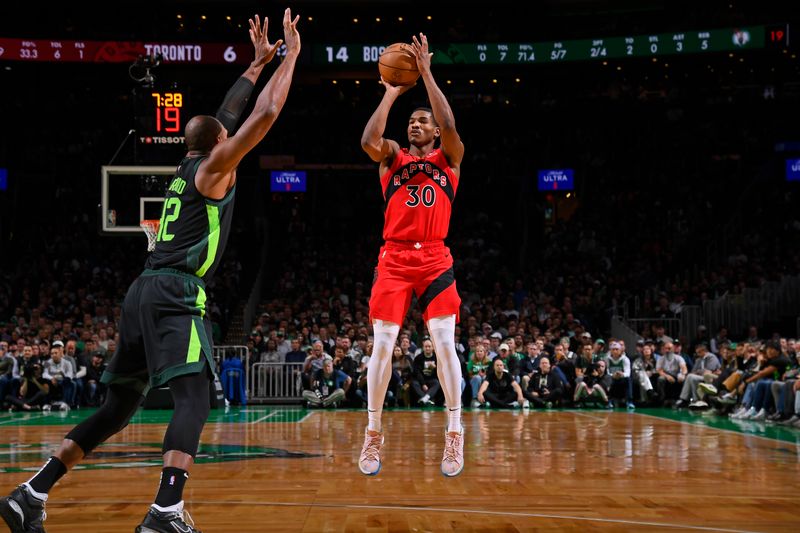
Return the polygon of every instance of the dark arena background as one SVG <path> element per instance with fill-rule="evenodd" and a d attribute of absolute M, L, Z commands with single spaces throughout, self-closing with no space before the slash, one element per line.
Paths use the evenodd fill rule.
<path fill-rule="evenodd" d="M 270 41 L 283 37 L 281 19 L 286 6 L 298 15 L 302 47 L 286 104 L 272 129 L 239 165 L 233 225 L 220 267 L 206 289 L 218 377 L 208 393 L 212 407 L 183 497 L 197 528 L 205 532 L 470 531 L 666 531 L 785 532 L 800 530 L 800 114 L 800 11 L 792 2 L 584 0 L 517 2 L 296 1 L 290 4 L 233 2 L 4 3 L 0 8 L 0 475 L 3 495 L 36 473 L 72 427 L 99 409 L 107 392 L 97 378 L 117 350 L 122 300 L 149 253 L 140 221 L 161 219 L 167 180 L 185 153 L 184 126 L 194 114 L 214 114 L 230 86 L 254 58 L 247 18 L 268 16 Z M 452 109 L 465 152 L 448 235 L 461 306 L 455 341 L 461 362 L 465 468 L 455 479 L 442 476 L 439 463 L 447 417 L 442 397 L 421 396 L 417 358 L 426 358 L 426 328 L 416 297 L 402 326 L 383 418 L 385 441 L 381 474 L 364 477 L 356 466 L 367 420 L 365 375 L 374 335 L 368 304 L 382 236 L 384 205 L 377 167 L 361 148 L 361 132 L 384 94 L 376 65 L 383 48 L 425 32 L 433 52 L 431 71 Z M 47 532 L 131 532 L 144 517 L 158 487 L 163 435 L 173 411 L 169 388 L 151 388 L 129 425 L 57 482 L 47 503 Z M 542 379 L 541 360 L 548 360 L 560 384 L 560 395 L 495 404 L 480 392 L 493 367 L 475 355 L 499 359 L 527 394 Z M 408 147 L 406 124 L 415 107 L 429 105 L 422 79 L 392 106 L 385 135 Z M 347 378 L 340 401 L 317 408 L 314 371 L 328 355 Z M 628 362 L 599 382 L 597 396 L 581 397 L 582 383 L 621 356 Z M 285 48 L 262 72 L 244 117 L 285 53 Z M 72 369 L 58 376 L 46 373 L 63 352 Z M 26 388 L 38 379 L 54 386 L 36 397 Z"/>

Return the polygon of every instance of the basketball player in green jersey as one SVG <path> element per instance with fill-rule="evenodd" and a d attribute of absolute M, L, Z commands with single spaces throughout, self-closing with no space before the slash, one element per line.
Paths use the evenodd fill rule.
<path fill-rule="evenodd" d="M 13 532 L 43 532 L 44 504 L 54 483 L 93 449 L 126 426 L 149 388 L 168 384 L 176 407 L 163 441 L 164 466 L 156 499 L 136 531 L 141 533 L 164 532 L 197 532 L 183 511 L 182 491 L 199 445 L 200 434 L 210 411 L 209 388 L 213 374 L 210 323 L 206 316 L 205 285 L 220 262 L 231 224 L 237 167 L 244 156 L 264 138 L 285 103 L 301 45 L 297 25 L 299 17 L 292 18 L 290 9 L 286 9 L 283 18 L 284 39 L 269 44 L 266 18 L 262 27 L 258 17 L 250 21 L 250 33 L 257 59 L 229 91 L 217 117 L 195 115 L 186 126 L 185 137 L 188 150 L 169 185 L 154 251 L 148 257 L 145 270 L 131 285 L 124 300 L 119 328 L 121 340 L 102 380 L 109 385 L 106 403 L 95 413 L 70 431 L 59 449 L 35 476 L 0 501 L 0 514 Z M 252 112 L 233 136 L 227 134 L 234 129 L 262 67 L 273 58 L 284 41 L 286 46 L 286 55 L 258 97 Z"/>

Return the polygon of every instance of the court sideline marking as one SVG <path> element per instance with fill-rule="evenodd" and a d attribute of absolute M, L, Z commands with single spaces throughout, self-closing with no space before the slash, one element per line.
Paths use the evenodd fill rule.
<path fill-rule="evenodd" d="M 729 533 L 760 533 L 758 531 L 678 524 L 642 521 L 605 518 L 596 518 L 553 514 L 467 509 L 433 507 L 351 504 L 344 504 L 317 502 L 307 503 L 250 501 L 225 501 L 193 500 L 188 505 L 239 505 L 265 507 L 306 507 L 310 509 L 315 507 L 326 508 L 395 511 L 414 511 L 487 515 L 527 518 L 542 518 L 577 521 L 594 522 L 677 529 L 683 529 Z M 89 505 L 150 505 L 153 501 L 101 500 L 58 502 L 48 502 L 48 507 L 84 506 Z"/>
<path fill-rule="evenodd" d="M 673 419 L 644 413 L 633 413 L 639 416 L 651 418 L 658 420 L 668 421 L 692 427 L 699 428 L 708 429 L 716 431 L 723 432 L 739 436 L 744 438 L 751 437 L 760 439 L 775 443 L 793 444 L 783 440 L 754 434 L 742 431 L 743 432 L 723 428 L 719 428 L 708 425 Z"/>
<path fill-rule="evenodd" d="M 280 412 L 278 411 L 271 411 L 270 413 L 253 421 L 249 422 L 250 424 L 254 424 L 260 422 L 278 414 Z"/>

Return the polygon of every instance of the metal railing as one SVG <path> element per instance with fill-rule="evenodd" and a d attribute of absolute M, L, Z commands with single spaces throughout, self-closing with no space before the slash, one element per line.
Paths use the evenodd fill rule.
<path fill-rule="evenodd" d="M 778 319 L 782 316 L 800 315 L 800 276 L 783 276 L 780 281 L 765 282 L 760 288 L 744 288 L 741 293 L 735 294 L 727 293 L 717 299 L 704 302 L 703 311 L 705 323 L 712 332 L 724 326 L 734 335 L 743 334 L 749 326 Z"/>
<path fill-rule="evenodd" d="M 286 403 L 302 401 L 303 384 L 301 376 L 304 363 L 255 363 L 250 371 L 248 385 L 249 398 L 256 402 L 260 401 L 274 403 L 284 402 Z"/>
<path fill-rule="evenodd" d="M 703 316 L 702 307 L 698 305 L 683 305 L 679 314 L 678 317 L 680 321 L 680 333 L 679 338 L 684 337 L 687 341 L 692 339 L 696 333 L 699 326 L 704 323 Z"/>
<path fill-rule="evenodd" d="M 652 326 L 663 326 L 665 334 L 673 339 L 678 337 L 681 332 L 681 320 L 677 318 L 629 318 L 624 321 L 629 328 L 633 330 L 637 335 L 641 336 L 642 332 L 646 329 L 648 334 L 642 337 L 650 337 L 649 333 Z"/>

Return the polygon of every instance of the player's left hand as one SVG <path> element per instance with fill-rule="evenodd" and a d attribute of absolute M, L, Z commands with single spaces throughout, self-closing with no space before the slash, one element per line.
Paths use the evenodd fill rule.
<path fill-rule="evenodd" d="M 415 55 L 418 69 L 421 75 L 424 75 L 430 73 L 431 59 L 433 53 L 429 51 L 428 41 L 426 35 L 420 32 L 419 39 L 416 36 L 412 36 L 412 42 L 411 46 Z"/>
<path fill-rule="evenodd" d="M 255 14 L 255 19 L 249 19 L 250 27 L 249 34 L 255 50 L 255 58 L 252 63 L 252 67 L 259 67 L 268 63 L 272 60 L 283 43 L 283 39 L 278 39 L 274 44 L 270 44 L 267 36 L 268 22 L 268 17 L 264 18 L 262 27 L 259 16 Z"/>

